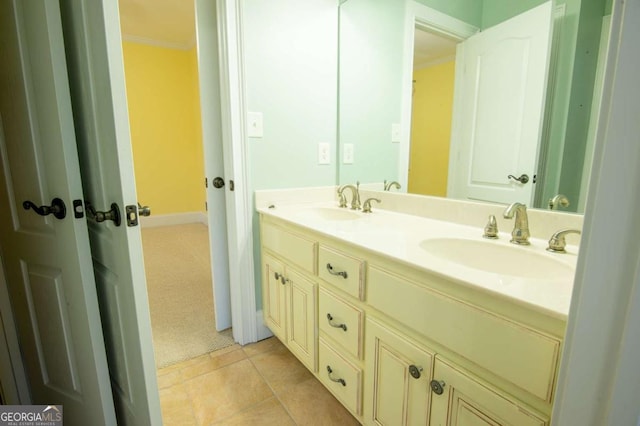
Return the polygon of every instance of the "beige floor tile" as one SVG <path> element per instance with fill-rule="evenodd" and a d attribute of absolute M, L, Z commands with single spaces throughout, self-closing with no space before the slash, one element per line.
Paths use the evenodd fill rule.
<path fill-rule="evenodd" d="M 191 399 L 195 415 L 199 424 L 207 425 L 231 416 L 268 399 L 273 397 L 273 393 L 249 360 L 243 360 L 194 378 L 185 383 L 188 394 Z"/>
<path fill-rule="evenodd" d="M 163 420 L 163 424 L 167 425 L 186 426 L 196 426 L 197 424 L 192 407 L 191 402 L 184 385 L 180 384 L 164 389 L 160 390 L 160 395 L 161 409 Z"/>
<path fill-rule="evenodd" d="M 163 389 L 182 383 L 184 380 L 179 370 L 176 369 L 171 371 L 165 372 L 162 374 L 159 373 L 157 377 L 158 384 L 158 388 Z"/>
<path fill-rule="evenodd" d="M 295 426 L 295 424 L 282 405 L 276 398 L 271 398 L 257 405 L 230 418 L 223 420 L 216 424 L 235 426 L 254 426 L 258 425 L 263 426 Z"/>
<path fill-rule="evenodd" d="M 185 381 L 200 375 L 205 374 L 236 362 L 247 358 L 244 352 L 238 347 L 235 351 L 231 351 L 211 357 L 201 358 L 200 362 L 191 364 L 180 370 L 180 374 Z"/>
<path fill-rule="evenodd" d="M 242 349 L 242 346 L 236 343 L 236 344 L 217 350 L 214 351 L 209 353 L 210 358 L 215 358 L 215 357 L 227 354 L 228 352 L 232 352 L 239 349 Z"/>
<path fill-rule="evenodd" d="M 269 385 L 277 395 L 294 385 L 314 377 L 310 371 L 284 346 L 281 346 L 276 349 L 268 352 L 256 355 L 250 359 L 251 361 Z"/>
<path fill-rule="evenodd" d="M 259 354 L 271 351 L 285 346 L 275 337 L 271 337 L 255 343 L 254 343 L 243 346 L 243 349 L 249 358 Z"/>
<path fill-rule="evenodd" d="M 310 425 L 327 426 L 337 425 L 335 426 L 358 425 L 358 421 L 343 407 L 315 377 L 291 386 L 290 388 L 278 395 L 278 397 L 297 425 L 304 426 Z"/>

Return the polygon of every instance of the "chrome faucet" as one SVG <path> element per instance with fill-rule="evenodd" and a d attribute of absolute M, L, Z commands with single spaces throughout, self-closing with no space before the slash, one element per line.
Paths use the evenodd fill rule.
<path fill-rule="evenodd" d="M 566 253 L 565 246 L 566 248 L 566 243 L 565 236 L 572 233 L 581 234 L 581 230 L 570 229 L 566 229 L 554 233 L 550 239 L 548 246 L 546 250 L 551 252 L 562 253 Z"/>
<path fill-rule="evenodd" d="M 400 188 L 401 190 L 401 186 L 397 181 L 387 182 L 385 179 L 383 186 L 384 184 L 384 191 L 390 191 L 391 187 L 394 187 L 399 190 Z"/>
<path fill-rule="evenodd" d="M 343 185 L 339 187 L 337 191 L 339 198 L 340 202 L 339 207 L 346 207 L 346 198 L 343 193 L 345 189 L 350 189 L 352 193 L 351 209 L 356 210 L 360 209 L 359 182 L 357 181 L 356 186 L 349 184 Z"/>
<path fill-rule="evenodd" d="M 503 215 L 504 219 L 509 219 L 513 218 L 515 213 L 515 222 L 513 230 L 511 234 L 512 236 L 511 243 L 522 245 L 529 245 L 530 243 L 528 239 L 530 235 L 528 224 L 528 219 L 526 209 L 526 205 L 518 202 L 515 202 L 508 206 Z"/>
<path fill-rule="evenodd" d="M 550 210 L 557 209 L 558 207 L 562 207 L 567 208 L 570 204 L 570 203 L 568 199 L 565 195 L 561 194 L 557 194 L 552 198 L 549 201 L 548 205 Z"/>

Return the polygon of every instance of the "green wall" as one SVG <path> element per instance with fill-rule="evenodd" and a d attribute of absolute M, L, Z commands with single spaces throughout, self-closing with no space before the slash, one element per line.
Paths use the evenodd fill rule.
<path fill-rule="evenodd" d="M 391 128 L 393 123 L 400 123 L 402 92 L 402 76 L 405 2 L 382 0 L 350 0 L 340 5 L 339 76 L 339 123 L 338 127 L 339 145 L 354 144 L 354 164 L 344 164 L 339 152 L 339 183 L 353 183 L 357 181 L 368 183 L 397 179 L 399 144 L 391 142 Z"/>
<path fill-rule="evenodd" d="M 336 180 L 337 78 L 337 55 L 338 13 L 336 0 L 243 0 L 244 66 L 246 85 L 246 111 L 263 113 L 264 134 L 262 138 L 248 138 L 248 153 L 249 191 L 269 189 L 334 185 Z M 256 290 L 256 303 L 258 310 L 262 307 L 260 249 L 258 215 L 254 213 L 253 229 L 254 233 L 253 249 L 255 264 Z M 322 141 L 331 145 L 331 165 L 318 165 L 318 145 Z"/>
<path fill-rule="evenodd" d="M 491 27 L 539 5 L 544 3 L 549 0 L 482 0 L 482 14 L 480 28 L 485 29 Z"/>
<path fill-rule="evenodd" d="M 603 17 L 607 0 L 560 0 L 556 3 L 565 5 L 565 15 L 556 28 L 557 43 L 554 54 L 556 63 L 555 83 L 551 85 L 548 94 L 547 116 L 548 134 L 548 150 L 545 154 L 546 164 L 541 182 L 542 187 L 540 201 L 544 207 L 546 201 L 558 193 L 566 194 L 571 203 L 569 210 L 574 210 L 578 205 L 592 101 L 601 31 Z"/>
<path fill-rule="evenodd" d="M 487 0 L 416 0 L 417 2 L 468 23 L 482 29 L 483 4 Z M 514 0 L 504 0 L 508 3 L 514 2 Z"/>

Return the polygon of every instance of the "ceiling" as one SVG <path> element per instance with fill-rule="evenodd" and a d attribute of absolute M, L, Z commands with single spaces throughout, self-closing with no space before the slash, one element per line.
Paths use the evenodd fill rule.
<path fill-rule="evenodd" d="M 195 9 L 193 0 L 118 0 L 119 4 L 122 36 L 126 40 L 137 41 L 163 45 L 170 47 L 187 49 L 195 46 Z"/>
<path fill-rule="evenodd" d="M 415 30 L 414 49 L 414 69 L 418 69 L 444 62 L 450 60 L 455 59 L 456 46 L 458 42 L 448 38 L 416 28 Z"/>

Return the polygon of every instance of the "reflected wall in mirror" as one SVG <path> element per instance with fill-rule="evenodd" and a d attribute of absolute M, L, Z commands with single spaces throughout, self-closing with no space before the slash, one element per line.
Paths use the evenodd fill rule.
<path fill-rule="evenodd" d="M 432 59 L 430 68 L 419 62 L 424 38 L 433 41 L 433 34 L 456 46 L 476 32 L 485 38 L 496 28 L 544 4 L 539 0 L 513 2 L 506 0 L 430 0 L 390 2 L 363 0 L 348 0 L 340 4 L 339 82 L 339 183 L 359 182 L 381 184 L 385 180 L 399 180 L 408 192 L 503 202 L 522 201 L 539 208 L 547 208 L 554 195 L 562 192 L 570 201 L 569 206 L 554 206 L 568 211 L 583 211 L 593 148 L 592 143 L 596 122 L 590 122 L 591 104 L 599 105 L 598 62 L 602 35 L 606 43 L 608 31 L 602 17 L 610 13 L 610 0 L 557 0 L 553 6 L 554 20 L 553 33 L 547 32 L 549 54 L 545 53 L 541 69 L 545 73 L 535 101 L 524 101 L 518 83 L 506 92 L 506 104 L 466 112 L 468 118 L 460 120 L 460 110 L 479 103 L 457 99 L 463 91 L 458 85 L 460 71 L 451 50 Z M 484 93 L 485 99 L 497 98 L 502 82 L 523 71 L 521 66 L 496 61 L 493 69 L 486 67 L 481 74 L 497 76 L 498 83 L 487 83 L 482 78 L 471 92 Z M 462 158 L 465 175 L 454 174 L 462 182 L 502 179 L 497 186 L 502 198 L 482 192 L 471 194 L 452 189 L 451 165 Z M 505 179 L 509 173 L 519 178 L 524 173 L 517 164 L 509 166 L 510 173 L 491 163 L 510 152 L 515 157 L 529 161 L 527 184 Z M 496 126 L 491 121 L 523 106 L 536 107 L 538 116 L 528 126 L 511 117 L 504 125 Z M 492 144 L 498 136 L 508 138 L 504 145 L 481 145 L 473 138 L 484 132 Z M 517 142 L 527 137 L 535 141 L 534 149 L 527 154 Z M 523 56 L 516 51 L 517 43 L 511 41 L 504 44 L 521 60 Z M 471 147 L 463 151 L 457 144 L 461 140 Z M 352 159 L 343 156 L 345 148 L 353 152 Z M 545 64 L 548 58 L 551 64 L 547 80 Z M 512 190 L 528 188 L 526 195 Z M 451 91 L 456 95 L 456 102 L 452 102 Z M 422 30 L 428 31 L 429 37 L 423 37 Z"/>

